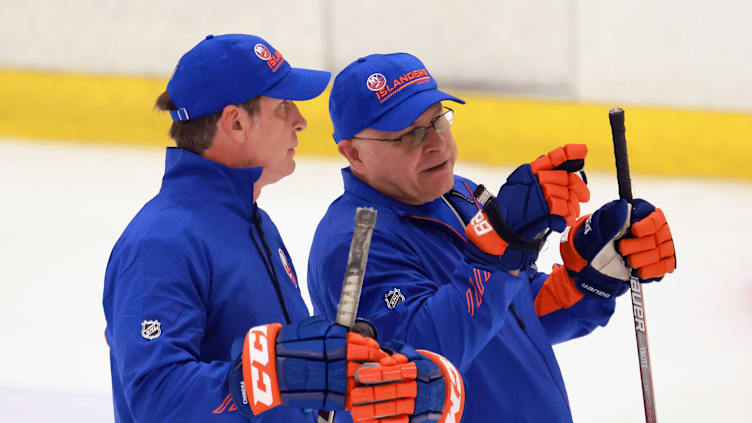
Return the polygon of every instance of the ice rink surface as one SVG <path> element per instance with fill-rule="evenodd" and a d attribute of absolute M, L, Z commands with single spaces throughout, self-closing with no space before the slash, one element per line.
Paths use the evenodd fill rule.
<path fill-rule="evenodd" d="M 4 422 L 112 422 L 108 349 L 103 336 L 105 325 L 101 304 L 104 271 L 112 245 L 132 217 L 159 189 L 165 156 L 162 150 L 55 143 L 46 144 L 0 139 L 0 350 L 0 420 Z M 664 209 L 671 225 L 677 251 L 678 270 L 660 283 L 645 286 L 646 309 L 658 415 L 660 422 L 739 422 L 752 420 L 752 272 L 745 266 L 751 262 L 752 184 L 739 182 L 654 178 L 633 174 L 633 191 Z M 622 296 L 610 324 L 590 335 L 555 347 L 569 394 L 575 422 L 644 422 L 635 340 L 629 298 Z M 307 256 L 315 227 L 330 202 L 343 191 L 339 172 L 344 160 L 299 158 L 296 174 L 264 190 L 258 202 L 274 219 L 292 255 L 306 300 L 305 277 Z M 618 195 L 614 174 L 589 174 L 592 198 L 582 212 L 589 212 Z M 496 191 L 511 169 L 459 164 L 456 171 Z M 548 271 L 558 259 L 558 235 L 551 236 L 539 263 L 540 270 Z"/>

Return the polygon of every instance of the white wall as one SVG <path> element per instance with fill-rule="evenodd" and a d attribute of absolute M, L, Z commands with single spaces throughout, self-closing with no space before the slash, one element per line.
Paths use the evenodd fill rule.
<path fill-rule="evenodd" d="M 0 18 L 0 66 L 92 72 L 158 75 L 168 77 L 182 54 L 210 33 L 224 33 L 237 32 L 262 34 L 287 56 L 298 58 L 295 63 L 304 63 L 308 66 L 321 66 L 323 54 L 321 41 L 322 25 L 321 1 L 287 0 L 278 2 L 285 5 L 284 10 L 270 2 L 248 1 L 199 2 L 170 0 L 145 1 L 137 0 L 127 2 L 112 0 L 25 0 L 4 5 Z M 280 23 L 280 16 L 284 11 L 286 24 Z"/>
<path fill-rule="evenodd" d="M 29 0 L 5 4 L 0 19 L 0 67 L 169 76 L 180 55 L 209 33 L 245 32 L 263 35 L 295 65 L 338 70 L 359 56 L 375 52 L 408 51 L 420 56 L 442 85 L 512 94 L 566 99 L 752 111 L 752 47 L 752 29 L 745 22 L 752 13 L 752 3 L 736 0 L 720 0 L 712 3 L 696 0 L 631 1 L 545 0 L 527 2 L 508 0 L 445 1 L 433 0 L 361 2 L 340 0 L 228 1 L 217 3 L 169 0 L 124 2 L 112 0 Z"/>
<path fill-rule="evenodd" d="M 636 103 L 671 104 L 710 108 L 752 110 L 752 26 L 750 22 L 752 3 L 739 0 L 720 0 L 712 2 L 693 0 L 633 0 L 628 2 L 580 0 L 577 14 L 578 38 L 578 51 L 576 55 L 578 64 L 577 91 L 581 99 L 590 100 L 616 99 Z"/>

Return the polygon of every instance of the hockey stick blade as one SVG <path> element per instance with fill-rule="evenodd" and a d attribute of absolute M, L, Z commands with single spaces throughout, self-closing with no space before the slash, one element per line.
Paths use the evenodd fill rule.
<path fill-rule="evenodd" d="M 370 208 L 357 207 L 354 221 L 354 227 L 340 299 L 337 309 L 336 323 L 349 328 L 353 328 L 355 324 L 363 282 L 364 275 L 371 239 L 377 216 L 377 210 Z M 333 423 L 335 415 L 334 411 L 320 411 L 316 423 Z"/>
<path fill-rule="evenodd" d="M 652 370 L 648 345 L 644 295 L 642 285 L 634 272 L 630 277 L 630 285 L 632 306 L 640 369 L 641 381 L 646 422 L 651 423 L 657 422 L 652 376 Z M 626 144 L 624 118 L 624 112 L 622 108 L 609 109 L 609 119 L 611 127 L 619 193 L 619 197 L 631 203 L 633 199 L 627 149 Z"/>

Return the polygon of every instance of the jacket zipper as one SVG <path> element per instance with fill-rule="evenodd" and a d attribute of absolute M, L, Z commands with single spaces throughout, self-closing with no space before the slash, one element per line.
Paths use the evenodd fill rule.
<path fill-rule="evenodd" d="M 524 332 L 525 330 L 526 332 L 526 325 L 522 319 L 520 317 L 516 311 L 515 305 L 514 303 L 510 303 L 509 308 L 513 314 L 518 324 Z"/>
<path fill-rule="evenodd" d="M 291 320 L 285 304 L 280 285 L 272 264 L 273 263 L 270 249 L 265 240 L 263 231 L 258 218 L 257 210 L 254 207 L 253 224 L 259 233 L 259 237 L 264 248 L 261 249 L 254 234 L 252 228 L 249 232 L 257 249 L 261 252 L 262 260 L 271 278 L 281 306 L 287 324 L 291 324 Z"/>

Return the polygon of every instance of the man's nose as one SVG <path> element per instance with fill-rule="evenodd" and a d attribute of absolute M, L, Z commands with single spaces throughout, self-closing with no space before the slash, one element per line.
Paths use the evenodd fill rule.
<path fill-rule="evenodd" d="M 292 116 L 292 121 L 293 129 L 297 132 L 304 130 L 307 126 L 307 122 L 300 112 L 296 104 L 290 101 Z"/>
<path fill-rule="evenodd" d="M 427 129 L 422 140 L 421 144 L 424 150 L 432 151 L 439 150 L 445 145 L 445 141 L 442 136 L 444 131 L 442 133 L 438 133 L 432 126 L 431 128 Z"/>

